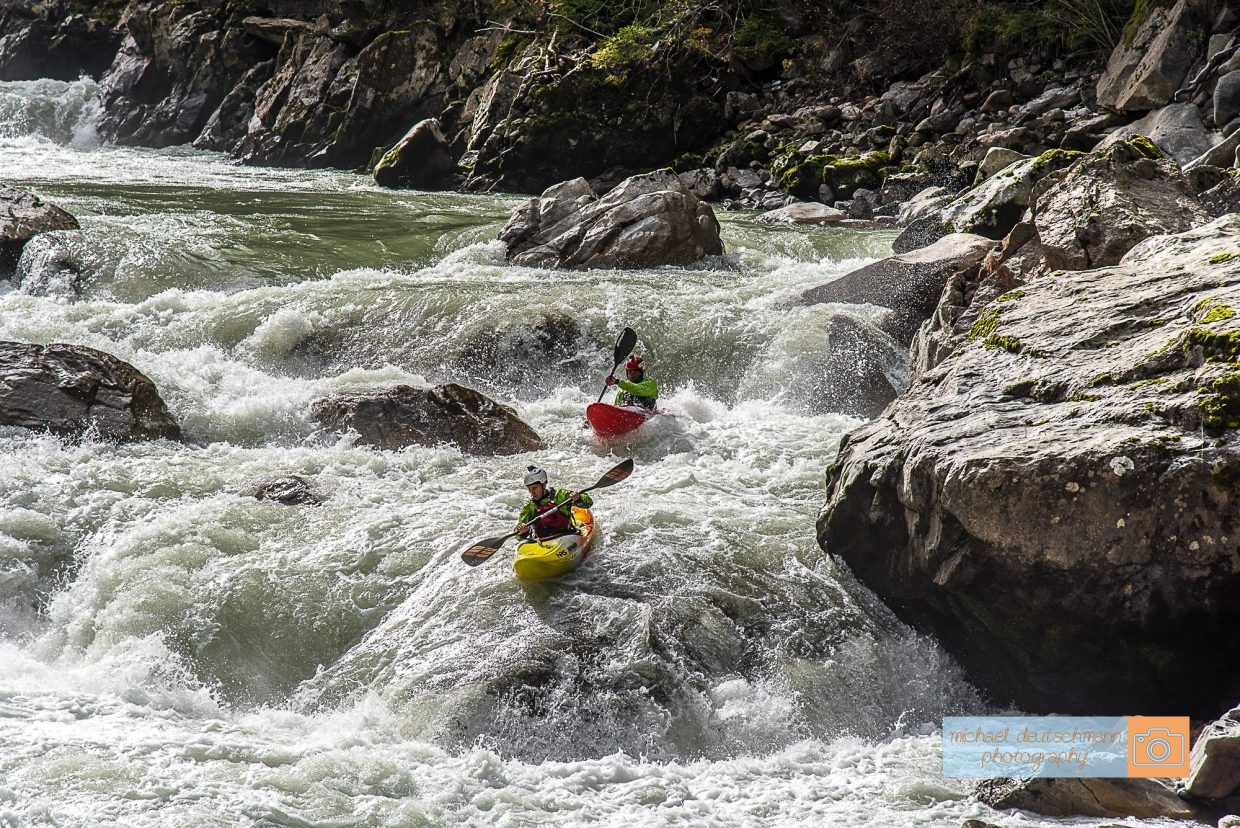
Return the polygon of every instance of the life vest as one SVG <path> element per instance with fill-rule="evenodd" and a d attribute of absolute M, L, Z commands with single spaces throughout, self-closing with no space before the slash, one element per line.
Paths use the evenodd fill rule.
<path fill-rule="evenodd" d="M 655 408 L 657 401 L 657 397 L 642 397 L 622 390 L 617 397 L 616 406 L 635 406 L 650 410 Z"/>
<path fill-rule="evenodd" d="M 556 503 L 552 492 L 541 501 L 535 502 L 536 510 L 535 515 L 529 522 L 538 536 L 543 537 L 572 533 L 577 531 L 570 518 L 561 508 L 562 504 Z"/>

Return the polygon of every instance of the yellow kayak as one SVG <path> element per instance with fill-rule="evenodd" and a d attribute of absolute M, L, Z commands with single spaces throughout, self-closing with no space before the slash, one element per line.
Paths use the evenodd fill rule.
<path fill-rule="evenodd" d="M 593 515 L 589 509 L 575 506 L 572 510 L 572 520 L 579 533 L 535 541 L 527 541 L 518 546 L 513 563 L 514 573 L 519 580 L 530 581 L 557 577 L 570 571 L 588 556 L 595 540 L 595 527 Z"/>

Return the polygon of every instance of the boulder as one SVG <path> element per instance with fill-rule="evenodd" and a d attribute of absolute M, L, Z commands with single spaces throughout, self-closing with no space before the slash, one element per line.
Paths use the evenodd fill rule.
<path fill-rule="evenodd" d="M 995 146 L 989 148 L 979 165 L 975 185 L 979 184 L 1004 169 L 1019 161 L 1024 160 L 1029 157 L 1021 153 L 1004 147 Z"/>
<path fill-rule="evenodd" d="M 436 119 L 427 119 L 418 122 L 390 149 L 385 153 L 375 167 L 373 174 L 375 182 L 381 186 L 394 188 L 403 187 L 427 190 L 444 189 L 454 164 L 449 146 Z"/>
<path fill-rule="evenodd" d="M 1217 799 L 1240 794 L 1240 706 L 1209 725 L 1201 733 L 1193 747 L 1190 760 L 1191 773 L 1186 786 L 1186 792 L 1192 796 L 1213 799 Z"/>
<path fill-rule="evenodd" d="M 841 222 L 847 216 L 844 211 L 814 202 L 798 202 L 773 210 L 763 213 L 755 218 L 755 221 L 772 224 L 794 223 L 799 224 L 829 224 Z"/>
<path fill-rule="evenodd" d="M 1039 188 L 1032 214 L 1046 260 L 1051 268 L 1079 270 L 1116 264 L 1134 245 L 1152 235 L 1180 232 L 1209 219 L 1191 186 L 1175 164 L 1164 157 L 1148 140 L 1138 137 L 1083 157 L 1066 170 L 1049 177 Z"/>
<path fill-rule="evenodd" d="M 1240 212 L 1240 179 L 1227 177 L 1220 183 L 1200 194 L 1199 199 L 1206 212 L 1215 218 L 1232 212 Z"/>
<path fill-rule="evenodd" d="M 9 278 L 13 275 L 26 243 L 36 235 L 50 231 L 79 229 L 79 224 L 71 214 L 31 193 L 6 187 L 0 187 L 0 278 Z"/>
<path fill-rule="evenodd" d="M 479 455 L 508 455 L 546 448 L 541 438 L 509 408 L 471 389 L 455 384 L 447 384 L 429 388 L 398 386 L 378 392 L 335 394 L 312 404 L 311 416 L 319 424 L 338 431 L 356 431 L 360 443 L 384 449 L 397 450 L 412 445 L 432 446 L 448 443 L 458 446 L 463 453 Z"/>
<path fill-rule="evenodd" d="M 997 89 L 990 93 L 983 102 L 980 107 L 980 111 L 984 113 L 996 113 L 1007 109 L 1013 105 L 1013 96 L 1010 90 L 1002 89 Z"/>
<path fill-rule="evenodd" d="M 218 107 L 209 117 L 201 132 L 193 142 L 194 148 L 221 151 L 229 150 L 246 135 L 249 122 L 254 115 L 255 101 L 259 88 L 273 74 L 275 62 L 270 60 L 261 62 L 251 68 L 225 96 Z"/>
<path fill-rule="evenodd" d="M 1240 111 L 1240 69 L 1236 69 L 1223 75 L 1216 83 L 1213 94 L 1213 120 L 1215 125 L 1221 128 L 1230 122 Z"/>
<path fill-rule="evenodd" d="M 91 431 L 104 439 L 126 441 L 160 438 L 179 439 L 180 430 L 150 379 L 131 365 L 109 354 L 87 347 L 62 344 L 43 345 L 0 341 L 0 424 L 49 431 L 56 434 L 76 436 Z"/>
<path fill-rule="evenodd" d="M 906 200 L 900 207 L 897 217 L 897 226 L 906 226 L 921 218 L 932 215 L 947 205 L 954 197 L 953 193 L 945 187 L 935 185 L 924 188 Z"/>
<path fill-rule="evenodd" d="M 893 249 L 900 254 L 928 244 L 950 233 L 973 233 L 999 241 L 1020 221 L 1030 203 L 1035 184 L 1050 174 L 1072 163 L 1081 153 L 1056 149 L 1011 165 L 972 189 L 957 197 L 935 212 L 908 224 L 893 243 Z"/>
<path fill-rule="evenodd" d="M 1187 0 L 1179 0 L 1171 9 L 1154 8 L 1129 45 L 1123 42 L 1116 45 L 1097 84 L 1097 100 L 1099 105 L 1125 111 L 1143 111 L 1158 108 L 1169 103 L 1201 51 L 1202 31 L 1192 18 Z"/>
<path fill-rule="evenodd" d="M 1191 170 L 1203 166 L 1211 166 L 1226 168 L 1234 166 L 1237 152 L 1240 147 L 1240 130 L 1237 130 L 1197 158 L 1183 165 L 1184 170 Z"/>
<path fill-rule="evenodd" d="M 898 340 L 907 346 L 920 324 L 932 313 L 946 283 L 953 273 L 976 265 L 996 243 L 992 239 L 970 234 L 951 234 L 926 247 L 875 262 L 802 294 L 803 304 L 816 304 L 829 302 L 878 305 L 895 311 L 895 317 L 885 328 Z"/>
<path fill-rule="evenodd" d="M 506 244 L 506 260 L 519 265 L 576 269 L 611 268 L 641 268 L 687 264 L 724 252 L 714 211 L 690 192 L 674 172 L 665 169 L 628 178 L 601 198 L 580 178 L 553 186 L 538 197 L 518 207 L 498 237 Z"/>
<path fill-rule="evenodd" d="M 1094 152 L 1101 152 L 1117 144 L 1139 135 L 1148 137 L 1161 151 L 1182 165 L 1187 164 L 1213 148 L 1220 141 L 1204 127 L 1199 108 L 1191 103 L 1171 104 L 1111 133 L 1097 145 Z"/>
<path fill-rule="evenodd" d="M 1176 795 L 1174 791 L 1155 779 L 1133 778 L 1033 778 L 1024 780 L 1008 779 L 983 781 L 978 786 L 976 795 L 979 801 L 999 810 L 1015 809 L 1052 817 L 1081 817 L 1191 820 L 1202 815 L 1201 811 Z"/>
<path fill-rule="evenodd" d="M 305 479 L 295 475 L 288 475 L 261 484 L 252 492 L 252 496 L 258 500 L 270 500 L 286 505 L 318 505 L 322 503 L 322 498 L 315 494 L 309 483 Z"/>
<path fill-rule="evenodd" d="M 948 333 L 941 358 L 913 374 L 908 389 L 877 419 L 847 435 L 829 472 L 827 501 L 817 521 L 822 549 L 838 557 L 904 621 L 934 636 L 996 702 L 1034 713 L 1095 714 L 1100 710 L 1138 710 L 1151 715 L 1216 715 L 1223 699 L 1240 685 L 1240 626 L 1237 484 L 1240 453 L 1240 317 L 1232 307 L 1240 288 L 1240 215 L 1229 215 L 1184 233 L 1148 239 L 1129 251 L 1117 267 L 1058 272 L 1003 293 L 984 283 L 965 291 L 946 290 L 934 317 Z"/>

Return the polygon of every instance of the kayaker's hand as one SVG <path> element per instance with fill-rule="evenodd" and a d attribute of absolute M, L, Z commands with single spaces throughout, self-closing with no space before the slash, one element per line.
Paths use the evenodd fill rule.
<path fill-rule="evenodd" d="M 579 502 L 581 498 L 581 492 L 572 492 L 569 499 L 571 503 L 575 504 Z"/>
<path fill-rule="evenodd" d="M 609 387 L 614 386 L 617 382 L 617 378 L 613 375 L 608 375 L 605 381 L 605 385 Z"/>
<path fill-rule="evenodd" d="M 529 524 L 521 523 L 517 525 L 517 534 L 524 536 L 528 534 L 530 528 Z"/>

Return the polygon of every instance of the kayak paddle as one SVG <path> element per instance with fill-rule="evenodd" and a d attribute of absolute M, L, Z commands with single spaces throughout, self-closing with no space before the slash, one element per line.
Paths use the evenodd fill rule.
<path fill-rule="evenodd" d="M 477 566 L 487 561 L 508 540 L 517 536 L 517 531 L 503 536 L 486 539 L 479 541 L 464 551 L 461 556 L 463 561 L 470 566 Z M 616 484 L 628 478 L 633 471 L 634 463 L 633 459 L 627 459 L 608 471 L 592 486 L 582 490 L 578 493 L 584 494 L 594 490 L 608 487 Z"/>
<path fill-rule="evenodd" d="M 637 336 L 634 330 L 629 327 L 625 327 L 617 340 L 614 351 L 614 364 L 608 376 L 613 376 L 620 365 L 632 352 L 636 344 Z M 603 390 L 600 394 L 597 402 L 601 401 L 608 387 L 605 383 Z"/>

